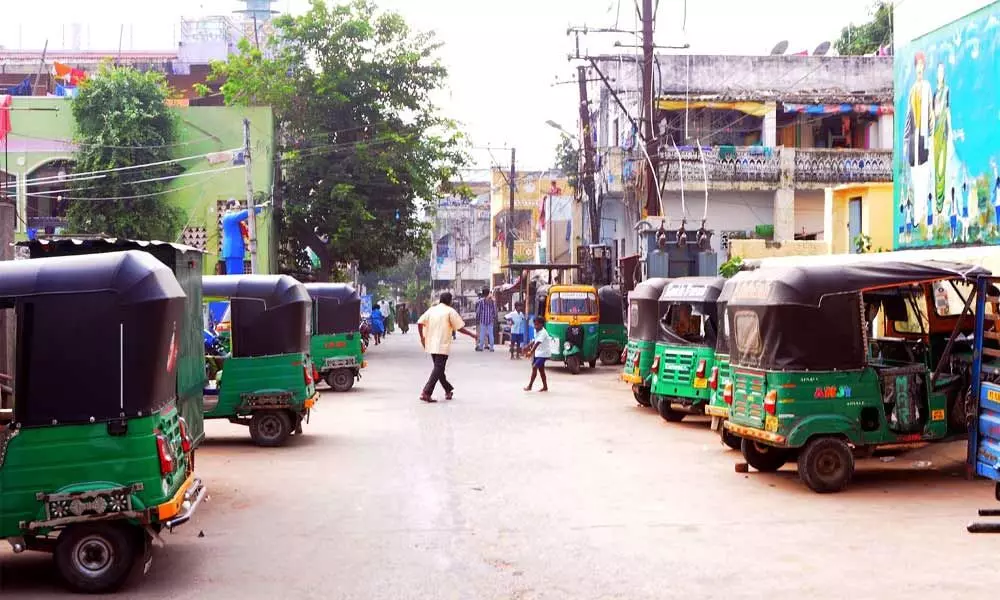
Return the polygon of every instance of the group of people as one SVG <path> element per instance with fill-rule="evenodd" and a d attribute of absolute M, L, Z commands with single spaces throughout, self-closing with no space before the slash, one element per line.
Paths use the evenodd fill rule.
<path fill-rule="evenodd" d="M 460 333 L 476 340 L 476 351 L 494 351 L 494 330 L 498 315 L 495 300 L 486 288 L 481 295 L 476 307 L 478 335 L 469 330 L 459 313 L 451 306 L 453 299 L 451 292 L 442 292 L 439 302 L 426 311 L 417 321 L 417 325 L 422 347 L 432 358 L 433 366 L 431 374 L 420 395 L 420 400 L 427 403 L 436 402 L 432 395 L 439 382 L 445 392 L 445 399 L 450 400 L 454 397 L 454 388 L 447 379 L 446 369 L 451 343 Z M 513 311 L 504 316 L 511 325 L 511 357 L 523 355 L 532 357 L 532 369 L 530 379 L 525 391 L 531 391 L 537 376 L 541 379 L 542 386 L 539 391 L 548 391 L 545 362 L 551 356 L 550 339 L 545 329 L 544 319 L 540 316 L 535 318 L 533 324 L 535 331 L 534 339 L 525 346 L 527 335 L 525 328 L 527 320 L 522 303 L 516 303 Z"/>
<path fill-rule="evenodd" d="M 371 323 L 371 330 L 376 345 L 380 344 L 383 337 L 394 332 L 397 321 L 401 332 L 405 334 L 408 332 L 410 319 L 408 310 L 404 307 L 397 312 L 396 308 L 391 302 L 387 302 L 387 309 L 384 314 L 379 303 L 373 306 L 370 319 Z"/>

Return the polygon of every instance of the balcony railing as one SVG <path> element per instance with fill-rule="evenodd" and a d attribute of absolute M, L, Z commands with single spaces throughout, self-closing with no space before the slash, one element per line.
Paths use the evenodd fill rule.
<path fill-rule="evenodd" d="M 795 181 L 831 183 L 868 182 L 891 182 L 893 178 L 892 161 L 892 150 L 813 149 L 796 149 L 795 154 Z"/>

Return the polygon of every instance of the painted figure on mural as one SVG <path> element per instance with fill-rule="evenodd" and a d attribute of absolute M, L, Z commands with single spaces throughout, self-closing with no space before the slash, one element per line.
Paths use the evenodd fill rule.
<path fill-rule="evenodd" d="M 934 110 L 932 116 L 932 123 L 933 135 L 935 191 L 937 213 L 941 213 L 944 208 L 948 159 L 949 137 L 951 129 L 950 100 L 950 91 L 945 81 L 945 68 L 943 62 L 938 64 L 936 90 L 934 96 Z"/>
<path fill-rule="evenodd" d="M 991 199 L 995 214 L 995 226 L 996 230 L 1000 230 L 1000 170 L 998 170 L 998 165 L 995 159 L 991 160 L 993 185 L 991 187 Z"/>
<path fill-rule="evenodd" d="M 910 181 L 915 200 L 915 208 L 919 211 L 916 215 L 917 220 L 921 221 L 925 219 L 929 225 L 926 235 L 929 240 L 932 235 L 933 215 L 930 211 L 926 214 L 922 214 L 931 202 L 931 185 L 933 177 L 929 162 L 931 151 L 932 92 L 930 83 L 923 77 L 926 61 L 923 52 L 918 52 L 915 57 L 915 82 L 909 91 L 904 134 L 904 152 L 910 168 Z"/>
<path fill-rule="evenodd" d="M 954 186 L 951 190 L 949 206 L 949 221 L 951 233 L 951 239 L 952 243 L 956 243 L 960 241 L 959 236 L 959 212 L 958 205 Z"/>
<path fill-rule="evenodd" d="M 900 207 L 900 211 L 903 216 L 902 242 L 908 244 L 912 242 L 912 237 L 915 224 L 915 219 L 912 192 L 908 189 L 902 190 L 903 200 Z"/>
<path fill-rule="evenodd" d="M 243 232 L 243 222 L 249 218 L 249 210 L 239 210 L 239 204 L 235 199 L 228 202 L 226 214 L 222 218 L 222 242 L 221 257 L 225 262 L 226 274 L 244 274 L 244 263 L 247 246 Z M 255 207 L 255 214 L 259 214 L 270 202 Z"/>

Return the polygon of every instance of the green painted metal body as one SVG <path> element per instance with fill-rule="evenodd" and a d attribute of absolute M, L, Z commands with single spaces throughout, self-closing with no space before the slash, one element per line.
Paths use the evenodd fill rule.
<path fill-rule="evenodd" d="M 155 415 L 127 420 L 127 431 L 122 435 L 110 435 L 107 423 L 23 428 L 7 441 L 6 452 L 0 451 L 0 538 L 19 536 L 26 533 L 29 524 L 46 520 L 46 506 L 35 494 L 44 494 L 105 490 L 141 484 L 142 489 L 131 494 L 133 511 L 144 511 L 166 502 L 175 496 L 190 473 L 189 458 L 182 452 L 178 410 L 172 403 Z M 162 431 L 174 451 L 175 460 L 174 471 L 166 476 L 161 475 L 155 430 Z M 46 534 L 52 527 L 41 527 L 36 533 Z M 156 523 L 156 510 L 151 513 L 151 521 Z"/>
<path fill-rule="evenodd" d="M 575 344 L 568 349 L 565 348 L 566 338 L 571 324 L 562 322 L 546 322 L 545 327 L 547 332 L 558 345 L 558 351 L 555 351 L 555 343 L 550 360 L 564 361 L 571 356 L 578 356 L 582 362 L 595 361 L 599 353 L 599 324 L 594 322 L 582 323 L 578 325 L 583 331 L 583 340 L 582 347 Z"/>
<path fill-rule="evenodd" d="M 614 349 L 619 355 L 626 347 L 628 340 L 627 329 L 625 325 L 619 324 L 608 324 L 600 323 L 598 333 L 599 337 L 598 344 L 600 349 Z"/>
<path fill-rule="evenodd" d="M 730 414 L 730 423 L 782 438 L 778 440 L 754 439 L 777 447 L 796 448 L 804 446 L 809 439 L 816 436 L 842 436 L 856 446 L 875 446 L 889 444 L 940 440 L 948 435 L 947 396 L 942 390 L 926 392 L 926 410 L 925 425 L 918 431 L 896 432 L 891 427 L 877 367 L 869 366 L 859 370 L 832 372 L 785 372 L 763 371 L 738 367 L 733 367 L 734 399 Z M 775 415 L 767 415 L 763 401 L 770 391 L 776 392 Z M 929 380 L 930 371 L 923 365 L 925 377 Z"/>
<path fill-rule="evenodd" d="M 324 335 L 312 335 L 310 341 L 310 355 L 313 363 L 321 374 L 325 375 L 328 371 L 338 368 L 348 368 L 355 372 L 362 367 L 364 360 L 360 332 L 345 333 Z"/>
<path fill-rule="evenodd" d="M 728 354 L 716 352 L 714 359 L 714 365 L 718 370 L 717 379 L 718 383 L 716 388 L 710 390 L 710 397 L 708 406 L 706 410 L 711 416 L 720 418 L 724 420 L 728 419 L 729 410 L 729 406 L 724 399 L 724 393 L 726 385 L 732 383 L 732 369 L 730 363 L 730 358 Z"/>
<path fill-rule="evenodd" d="M 303 416 L 307 411 L 305 402 L 315 395 L 315 383 L 307 383 L 304 376 L 305 371 L 312 372 L 312 364 L 305 352 L 261 357 L 229 357 L 224 360 L 217 384 L 217 394 L 207 394 L 205 401 L 205 419 L 229 419 L 248 416 L 253 412 L 252 401 L 256 397 L 286 398 L 281 406 Z"/>
<path fill-rule="evenodd" d="M 715 351 L 712 347 L 697 345 L 676 345 L 657 342 L 654 354 L 659 357 L 659 369 L 651 374 L 651 393 L 657 396 L 669 398 L 671 402 L 700 412 L 711 398 L 711 390 L 708 383 L 711 370 L 714 365 Z M 701 361 L 705 361 L 704 377 L 697 377 L 697 371 Z"/>
<path fill-rule="evenodd" d="M 656 343 L 651 341 L 632 338 L 628 340 L 626 357 L 623 368 L 623 378 L 626 382 L 643 387 L 649 387 L 650 371 L 654 356 Z"/>

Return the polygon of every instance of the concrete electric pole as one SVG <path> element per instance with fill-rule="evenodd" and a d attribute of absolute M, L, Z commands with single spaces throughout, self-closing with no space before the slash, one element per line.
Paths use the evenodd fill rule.
<path fill-rule="evenodd" d="M 600 244 L 600 213 L 598 209 L 594 178 L 595 174 L 595 152 L 592 135 L 587 87 L 587 75 L 585 66 L 577 66 L 580 99 L 579 114 L 582 130 L 582 138 L 581 143 L 583 152 L 584 166 L 580 174 L 582 186 L 587 196 L 590 225 L 590 244 Z"/>
<path fill-rule="evenodd" d="M 513 282 L 514 247 L 514 229 L 513 224 L 515 205 L 516 179 L 516 170 L 515 166 L 516 152 L 514 148 L 511 148 L 511 158 L 508 185 L 509 183 L 509 203 L 505 235 L 507 243 L 508 282 Z"/>
<path fill-rule="evenodd" d="M 657 95 L 653 87 L 654 44 L 653 35 L 655 17 L 654 13 L 653 0 L 643 0 L 641 17 L 642 23 L 642 47 L 643 51 L 642 76 L 642 121 L 646 142 L 646 159 L 644 163 L 645 167 L 646 211 L 649 216 L 656 216 L 660 214 L 660 206 L 657 187 L 658 153 L 658 141 L 654 136 L 655 104 Z"/>
<path fill-rule="evenodd" d="M 243 123 L 245 176 L 247 195 L 249 246 L 251 258 L 251 274 L 258 273 L 257 256 L 256 214 L 253 187 L 251 161 L 250 128 L 250 121 L 244 117 Z"/>

